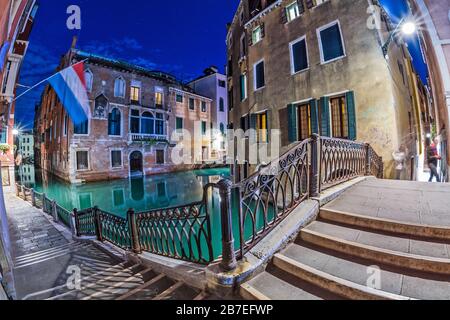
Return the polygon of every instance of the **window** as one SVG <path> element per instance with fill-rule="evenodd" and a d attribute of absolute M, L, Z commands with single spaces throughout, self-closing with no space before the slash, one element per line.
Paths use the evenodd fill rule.
<path fill-rule="evenodd" d="M 64 136 L 67 136 L 68 132 L 68 122 L 69 118 L 68 115 L 65 115 L 64 120 Z"/>
<path fill-rule="evenodd" d="M 225 133 L 225 125 L 222 123 L 220 123 L 220 130 L 222 135 L 226 134 Z"/>
<path fill-rule="evenodd" d="M 240 123 L 240 128 L 245 132 L 249 129 L 250 125 L 249 127 L 249 117 L 250 116 L 246 115 L 242 117 L 241 116 Z"/>
<path fill-rule="evenodd" d="M 121 168 L 122 166 L 122 151 L 120 150 L 112 150 L 111 153 L 111 167 L 114 168 Z"/>
<path fill-rule="evenodd" d="M 322 63 L 323 63 L 335 60 L 345 56 L 345 51 L 340 27 L 339 22 L 334 22 L 330 24 L 321 28 L 317 30 L 319 41 L 321 59 Z"/>
<path fill-rule="evenodd" d="M 0 124 L 2 126 L 1 129 L 0 139 L 0 143 L 6 144 L 7 142 L 7 129 L 8 131 L 7 127 L 2 124 Z"/>
<path fill-rule="evenodd" d="M 164 114 L 160 113 L 157 113 L 156 116 L 155 129 L 155 133 L 158 135 L 164 135 Z"/>
<path fill-rule="evenodd" d="M 164 150 L 156 150 L 156 163 L 159 164 L 164 164 L 165 162 L 165 157 Z"/>
<path fill-rule="evenodd" d="M 144 134 L 153 134 L 155 133 L 154 129 L 155 121 L 153 114 L 149 112 L 145 112 L 142 114 L 141 123 L 141 133 Z"/>
<path fill-rule="evenodd" d="M 261 41 L 262 39 L 262 31 L 261 26 L 259 26 L 254 29 L 253 28 L 252 35 L 252 43 L 253 45 Z"/>
<path fill-rule="evenodd" d="M 86 86 L 87 90 L 90 92 L 92 91 L 93 83 L 93 74 L 90 70 L 86 70 L 85 72 L 85 76 Z"/>
<path fill-rule="evenodd" d="M 116 79 L 114 83 L 114 96 L 116 97 L 120 97 L 124 98 L 125 96 L 125 80 L 121 77 L 120 77 Z"/>
<path fill-rule="evenodd" d="M 310 108 L 310 104 L 301 104 L 303 105 L 299 105 L 297 110 L 298 114 L 297 118 L 298 120 L 298 141 L 302 141 L 308 138 L 312 135 L 311 119 Z"/>
<path fill-rule="evenodd" d="M 332 132 L 332 137 L 339 138 L 348 139 L 349 135 L 348 124 L 348 117 L 347 112 L 346 99 L 344 95 L 339 97 L 331 98 L 330 101 L 331 116 Z"/>
<path fill-rule="evenodd" d="M 140 104 L 140 92 L 141 88 L 139 83 L 135 81 L 133 81 L 130 90 L 130 99 L 132 103 Z"/>
<path fill-rule="evenodd" d="M 219 87 L 225 88 L 226 86 L 226 81 L 224 80 L 219 80 L 218 83 Z"/>
<path fill-rule="evenodd" d="M 247 52 L 247 44 L 246 37 L 245 33 L 242 35 L 240 39 L 240 58 L 242 58 L 246 56 Z"/>
<path fill-rule="evenodd" d="M 201 111 L 205 113 L 207 110 L 207 105 L 205 101 L 202 101 L 201 104 Z"/>
<path fill-rule="evenodd" d="M 77 170 L 79 171 L 83 170 L 87 170 L 89 169 L 88 152 L 89 151 L 78 151 L 76 152 Z"/>
<path fill-rule="evenodd" d="M 256 117 L 256 122 L 257 138 L 258 143 L 267 143 L 268 141 L 268 125 L 267 112 L 263 112 L 265 113 L 257 114 Z"/>
<path fill-rule="evenodd" d="M 121 115 L 120 111 L 116 108 L 115 108 L 109 113 L 108 122 L 108 135 L 113 136 L 120 136 L 121 134 Z"/>
<path fill-rule="evenodd" d="M 132 133 L 136 133 L 136 134 L 140 133 L 140 114 L 138 110 L 131 110 L 130 121 L 130 132 Z"/>
<path fill-rule="evenodd" d="M 299 7 L 297 1 L 295 1 L 295 2 L 287 6 L 286 9 L 287 18 L 288 22 L 289 22 L 295 19 L 300 16 L 300 12 Z"/>
<path fill-rule="evenodd" d="M 155 107 L 158 108 L 162 108 L 163 106 L 163 93 L 162 89 L 158 88 L 156 88 L 155 97 Z"/>
<path fill-rule="evenodd" d="M 89 120 L 78 125 L 74 125 L 74 134 L 77 135 L 87 135 L 88 133 L 88 126 Z M 51 138 L 51 134 L 50 132 L 50 136 Z"/>
<path fill-rule="evenodd" d="M 265 85 L 265 80 L 264 61 L 260 61 L 254 65 L 254 86 L 255 90 L 257 90 L 263 88 Z"/>
<path fill-rule="evenodd" d="M 244 74 L 240 76 L 240 97 L 241 101 L 244 101 L 246 98 L 247 100 L 247 78 L 246 74 Z"/>
<path fill-rule="evenodd" d="M 307 38 L 303 37 L 300 39 L 295 41 L 290 44 L 291 62 L 291 73 L 294 74 L 299 72 L 308 68 L 308 61 L 307 50 L 306 39 Z"/>
<path fill-rule="evenodd" d="M 207 123 L 204 121 L 202 121 L 201 125 L 202 135 L 206 135 L 207 127 Z"/>
<path fill-rule="evenodd" d="M 176 102 L 179 103 L 183 103 L 183 95 L 180 94 L 176 94 Z"/>
<path fill-rule="evenodd" d="M 183 118 L 177 117 L 176 118 L 176 129 L 178 130 L 182 130 L 184 126 L 183 123 Z"/>
<path fill-rule="evenodd" d="M 195 100 L 193 98 L 189 98 L 189 109 L 191 110 L 195 110 Z"/>
<path fill-rule="evenodd" d="M 219 102 L 219 112 L 224 112 L 225 110 L 224 102 L 224 98 L 220 97 Z"/>

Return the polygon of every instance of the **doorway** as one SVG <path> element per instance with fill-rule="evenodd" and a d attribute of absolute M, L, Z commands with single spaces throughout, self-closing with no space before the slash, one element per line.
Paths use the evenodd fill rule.
<path fill-rule="evenodd" d="M 135 151 L 130 154 L 130 174 L 132 177 L 137 176 L 142 176 L 144 175 L 143 166 L 143 156 L 141 152 L 139 151 Z"/>

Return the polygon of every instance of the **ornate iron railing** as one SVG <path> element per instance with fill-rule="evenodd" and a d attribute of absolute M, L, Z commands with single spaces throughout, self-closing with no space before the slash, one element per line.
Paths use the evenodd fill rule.
<path fill-rule="evenodd" d="M 80 211 L 74 209 L 75 229 L 77 236 L 94 236 L 100 241 L 107 241 L 123 249 L 139 253 L 144 251 L 163 256 L 201 264 L 207 264 L 215 260 L 220 253 L 215 251 L 213 244 L 217 242 L 219 235 L 212 232 L 210 209 L 210 189 L 218 189 L 220 196 L 220 224 L 222 244 L 221 248 L 220 265 L 223 270 L 234 270 L 237 265 L 237 259 L 241 259 L 296 208 L 309 197 L 317 197 L 323 191 L 333 186 L 358 176 L 371 175 L 383 178 L 383 161 L 369 145 L 352 141 L 314 136 L 296 145 L 280 158 L 268 165 L 262 167 L 247 179 L 237 184 L 225 179 L 218 183 L 205 186 L 202 201 L 171 208 L 160 209 L 139 213 L 129 210 L 125 218 L 102 211 L 96 207 Z M 17 195 L 28 201 L 29 196 L 34 206 L 41 207 L 44 211 L 72 227 L 72 214 L 42 194 L 18 185 Z M 239 245 L 235 246 L 233 224 L 237 221 Z"/>
<path fill-rule="evenodd" d="M 240 255 L 241 257 L 253 247 L 271 231 L 295 208 L 309 196 L 310 151 L 311 139 L 307 139 L 296 146 L 283 156 L 273 165 L 266 166 L 246 180 L 234 186 L 238 189 L 239 223 L 240 247 Z"/>
<path fill-rule="evenodd" d="M 206 198 L 207 190 L 210 186 L 205 187 L 204 197 L 201 202 L 194 203 L 177 207 L 157 210 L 136 214 L 136 226 L 139 242 L 139 251 L 144 251 L 167 257 L 194 262 L 201 264 L 206 264 L 214 260 L 212 241 L 210 217 Z"/>
<path fill-rule="evenodd" d="M 366 144 L 353 141 L 332 138 L 320 137 L 320 192 L 341 183 L 359 176 L 364 176 L 366 173 L 366 163 L 367 159 L 366 154 L 367 151 Z"/>

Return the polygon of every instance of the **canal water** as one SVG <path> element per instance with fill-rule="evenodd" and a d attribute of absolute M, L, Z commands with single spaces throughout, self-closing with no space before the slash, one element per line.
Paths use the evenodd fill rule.
<path fill-rule="evenodd" d="M 128 209 L 132 208 L 137 212 L 181 206 L 201 201 L 203 197 L 203 187 L 209 183 L 218 183 L 221 179 L 230 177 L 230 172 L 228 168 L 190 171 L 137 178 L 73 185 L 67 183 L 49 174 L 45 174 L 39 170 L 19 169 L 18 182 L 41 193 L 45 193 L 48 198 L 54 200 L 62 207 L 70 211 L 76 208 L 80 210 L 97 206 L 102 210 L 121 217 L 126 217 Z M 213 253 L 215 259 L 222 254 L 221 230 L 220 199 L 218 190 L 214 190 L 208 193 L 208 204 L 210 215 Z M 232 198 L 233 226 L 236 250 L 240 247 L 239 238 L 239 210 L 237 195 Z M 251 238 L 254 230 L 251 221 L 247 221 L 244 232 L 247 240 Z M 263 227 L 262 219 L 256 219 L 257 229 Z M 202 250 L 207 251 L 207 243 L 201 243 Z M 269 219 L 274 215 L 269 212 Z"/>

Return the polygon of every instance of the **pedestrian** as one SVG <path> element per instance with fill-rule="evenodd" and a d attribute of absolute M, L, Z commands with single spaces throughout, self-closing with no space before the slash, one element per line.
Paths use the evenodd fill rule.
<path fill-rule="evenodd" d="M 428 165 L 430 169 L 430 177 L 429 182 L 433 182 L 433 177 L 436 177 L 437 182 L 441 182 L 440 179 L 437 168 L 438 168 L 438 161 L 441 160 L 441 156 L 439 156 L 437 148 L 438 144 L 438 139 L 436 138 L 428 148 L 427 156 L 428 158 Z"/>

